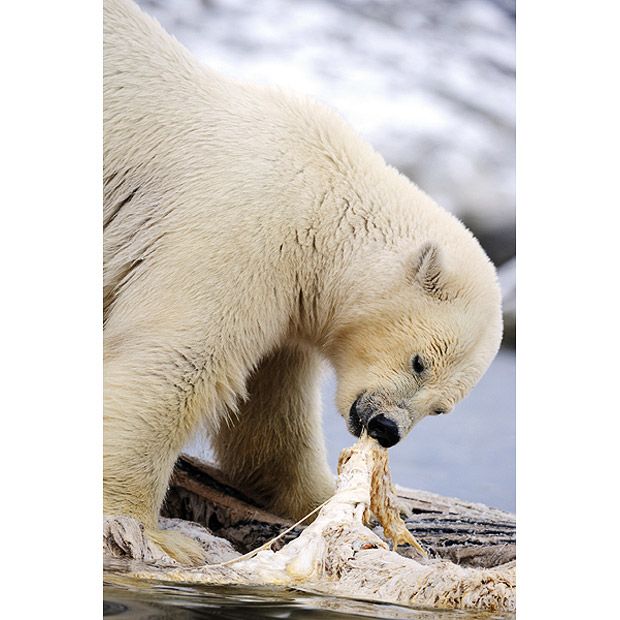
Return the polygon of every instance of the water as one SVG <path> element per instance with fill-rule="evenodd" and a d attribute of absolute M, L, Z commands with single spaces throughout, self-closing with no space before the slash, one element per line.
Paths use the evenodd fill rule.
<path fill-rule="evenodd" d="M 443 611 L 409 608 L 397 605 L 376 603 L 325 596 L 273 587 L 191 586 L 143 583 L 116 575 L 110 575 L 104 589 L 104 616 L 120 620 L 187 620 L 211 618 L 235 620 L 289 619 L 341 620 L 366 618 L 398 620 L 505 620 L 514 619 L 514 614 L 504 614 L 457 611 Z"/>

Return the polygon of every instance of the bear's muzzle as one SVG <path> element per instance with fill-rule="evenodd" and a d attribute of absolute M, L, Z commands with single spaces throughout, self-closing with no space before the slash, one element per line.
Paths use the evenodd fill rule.
<path fill-rule="evenodd" d="M 361 394 L 353 403 L 350 409 L 349 414 L 348 426 L 351 433 L 359 438 L 363 429 L 367 429 L 369 435 L 377 440 L 381 446 L 388 448 L 399 442 L 401 438 L 399 428 L 397 423 L 382 413 L 377 412 L 371 407 L 367 399 L 362 400 L 365 395 Z"/>

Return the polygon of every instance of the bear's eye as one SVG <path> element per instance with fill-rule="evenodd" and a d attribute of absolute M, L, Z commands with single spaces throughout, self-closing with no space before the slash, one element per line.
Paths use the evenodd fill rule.
<path fill-rule="evenodd" d="M 425 370 L 425 366 L 420 356 L 419 355 L 415 355 L 412 359 L 411 363 L 413 371 L 417 374 L 421 374 Z"/>
<path fill-rule="evenodd" d="M 441 415 L 446 413 L 447 412 L 443 409 L 436 409 L 429 415 Z"/>

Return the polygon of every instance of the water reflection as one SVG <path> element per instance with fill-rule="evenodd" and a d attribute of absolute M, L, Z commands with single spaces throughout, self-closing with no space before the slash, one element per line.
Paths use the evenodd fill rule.
<path fill-rule="evenodd" d="M 445 611 L 414 609 L 400 606 L 317 595 L 310 592 L 300 592 L 283 589 L 258 587 L 242 587 L 190 586 L 163 584 L 147 584 L 116 575 L 108 575 L 108 582 L 104 587 L 104 616 L 120 620 L 154 620 L 158 619 L 183 620 L 210 618 L 221 618 L 231 620 L 260 619 L 304 619 L 339 620 L 367 618 L 393 620 L 501 620 L 514 619 L 514 614 L 501 615 L 483 612 Z"/>

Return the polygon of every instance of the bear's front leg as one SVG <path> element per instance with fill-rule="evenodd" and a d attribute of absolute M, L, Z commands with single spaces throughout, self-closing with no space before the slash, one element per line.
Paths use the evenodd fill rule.
<path fill-rule="evenodd" d="M 182 564 L 195 565 L 204 563 L 204 551 L 197 542 L 177 532 L 160 530 L 157 523 L 160 510 L 176 458 L 195 424 L 196 407 L 192 405 L 191 388 L 183 374 L 183 365 L 162 351 L 162 347 L 129 337 L 116 339 L 122 346 L 111 346 L 112 339 L 106 338 L 104 345 L 104 513 L 109 516 L 125 515 L 133 517 L 144 525 L 146 535 L 157 544 L 170 556 Z"/>
<path fill-rule="evenodd" d="M 223 423 L 213 443 L 219 463 L 223 470 L 239 488 L 277 514 L 296 520 L 301 518 L 331 496 L 335 489 L 335 479 L 327 463 L 320 416 L 319 371 L 320 359 L 314 351 L 298 346 L 289 346 L 281 349 L 264 360 L 248 383 L 249 398 L 239 408 L 239 416 L 229 425 Z"/>

